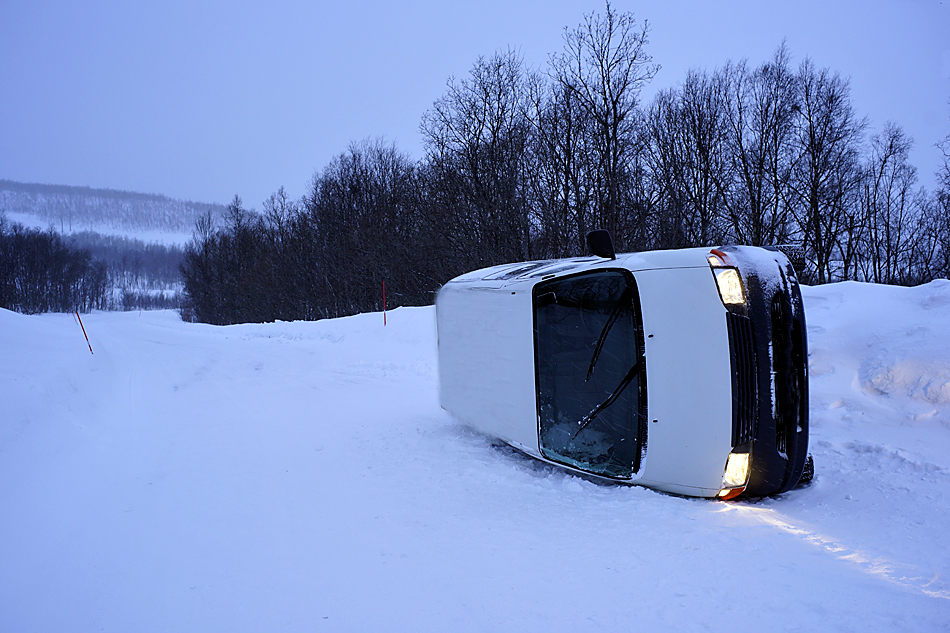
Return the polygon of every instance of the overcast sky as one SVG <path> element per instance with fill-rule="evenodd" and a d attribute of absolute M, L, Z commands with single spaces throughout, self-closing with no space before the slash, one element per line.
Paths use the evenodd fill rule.
<path fill-rule="evenodd" d="M 355 141 L 382 136 L 416 159 L 423 156 L 418 126 L 422 115 L 443 92 L 449 76 L 464 77 L 478 57 L 511 47 L 519 50 L 528 66 L 541 67 L 562 48 L 564 27 L 575 27 L 587 12 L 605 10 L 602 0 L 487 0 L 463 3 L 425 0 L 406 3 L 386 1 L 312 2 L 281 0 L 262 2 L 187 0 L 140 1 L 2 0 L 0 7 L 0 179 L 128 190 L 208 202 L 228 202 L 237 193 L 248 207 L 261 208 L 263 200 L 283 185 L 292 197 L 302 196 L 313 174 Z M 650 52 L 662 69 L 644 95 L 681 83 L 688 67 L 715 69 L 731 59 L 762 63 L 785 38 L 796 65 L 806 56 L 850 79 L 855 110 L 869 118 L 872 133 L 892 119 L 916 140 L 913 158 L 923 184 L 932 187 L 941 154 L 932 146 L 950 132 L 950 0 L 801 0 L 781 3 L 752 0 L 710 2 L 614 0 L 614 8 L 650 21 Z"/>

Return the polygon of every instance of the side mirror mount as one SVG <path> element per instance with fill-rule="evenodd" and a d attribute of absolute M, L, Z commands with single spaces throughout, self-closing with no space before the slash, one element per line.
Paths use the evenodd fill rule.
<path fill-rule="evenodd" d="M 607 230 L 600 229 L 589 232 L 586 237 L 588 248 L 593 255 L 604 258 L 615 260 L 616 256 L 610 235 Z"/>

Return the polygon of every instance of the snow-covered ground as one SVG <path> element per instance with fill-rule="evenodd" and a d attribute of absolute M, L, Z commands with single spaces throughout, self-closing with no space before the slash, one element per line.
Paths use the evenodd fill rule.
<path fill-rule="evenodd" d="M 182 323 L 174 312 L 95 313 L 83 317 L 94 355 L 73 315 L 24 316 L 0 310 L 0 631 L 731 631 L 946 631 L 950 621 L 950 281 L 909 289 L 845 283 L 804 290 L 810 338 L 812 446 L 817 472 L 814 484 L 776 498 L 736 503 L 678 498 L 635 487 L 597 485 L 529 460 L 459 425 L 438 407 L 433 308 L 390 311 L 385 328 L 379 313 L 318 322 L 217 327 Z"/>

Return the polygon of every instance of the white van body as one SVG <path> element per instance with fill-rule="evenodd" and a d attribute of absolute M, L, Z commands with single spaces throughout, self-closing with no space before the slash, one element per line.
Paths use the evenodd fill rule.
<path fill-rule="evenodd" d="M 770 452 L 788 457 L 788 441 L 777 442 L 785 452 L 764 449 L 761 444 L 776 445 L 777 439 L 754 435 L 770 426 L 760 421 L 776 412 L 774 373 L 768 365 L 771 322 L 752 304 L 770 302 L 773 296 L 785 296 L 797 321 L 798 353 L 804 359 L 804 321 L 797 281 L 787 259 L 780 252 L 734 247 L 728 251 L 701 249 L 622 254 L 613 259 L 594 257 L 508 264 L 470 272 L 446 283 L 436 300 L 439 347 L 440 400 L 442 407 L 461 421 L 534 457 L 589 476 L 642 485 L 675 494 L 703 497 L 734 496 L 751 487 L 752 494 L 773 494 L 797 484 L 807 447 L 807 391 L 796 395 L 806 406 L 795 405 L 794 463 L 778 485 Z M 581 375 L 594 348 L 586 379 L 603 367 L 618 367 L 608 385 L 616 384 L 626 364 L 640 363 L 606 400 L 609 407 L 638 406 L 637 413 L 622 414 L 631 429 L 613 437 L 613 442 L 638 442 L 636 454 L 621 446 L 631 466 L 604 470 L 561 448 L 545 450 L 543 436 L 546 382 L 564 396 L 566 383 L 586 390 Z M 573 345 L 574 338 L 559 338 L 566 319 L 553 317 L 552 334 L 544 335 L 545 311 L 574 315 L 569 308 L 549 307 L 556 303 L 579 305 L 565 298 L 571 283 L 596 284 L 602 277 L 624 289 L 623 279 L 632 287 L 637 319 L 625 327 L 640 339 L 642 364 L 631 351 L 622 359 L 597 360 L 613 352 L 615 316 L 610 297 L 600 299 L 600 319 L 582 340 L 584 349 L 569 352 L 584 361 L 547 367 L 546 350 Z M 729 318 L 746 320 L 757 333 L 755 368 L 743 368 L 731 344 Z M 757 405 L 755 430 L 737 431 L 736 393 L 743 373 L 756 376 L 752 388 Z M 739 271 L 747 293 L 745 305 L 725 304 L 715 277 L 723 268 Z M 731 453 L 752 453 L 750 469 L 741 485 L 723 476 Z M 557 446 L 575 446 L 593 420 L 582 417 L 573 436 Z M 808 388 L 802 360 L 795 370 L 798 391 Z M 571 317 L 575 331 L 591 315 Z M 579 373 L 571 384 L 566 372 Z M 604 398 L 598 395 L 588 402 L 595 405 Z M 583 412 L 589 405 L 570 405 Z"/>

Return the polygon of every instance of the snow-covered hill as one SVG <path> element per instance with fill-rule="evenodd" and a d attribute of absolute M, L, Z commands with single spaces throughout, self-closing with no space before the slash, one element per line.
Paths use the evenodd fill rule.
<path fill-rule="evenodd" d="M 50 227 L 64 235 L 87 231 L 138 239 L 148 242 L 183 245 L 190 240 L 197 220 L 209 213 L 219 218 L 226 207 L 219 205 L 172 199 L 162 195 L 83 187 L 23 183 L 0 179 L 0 212 L 5 213 L 8 219 L 28 227 L 45 229 Z"/>
<path fill-rule="evenodd" d="M 737 503 L 684 499 L 634 487 L 596 485 L 524 458 L 457 424 L 437 406 L 435 317 L 432 308 L 398 309 L 387 316 L 372 314 L 318 322 L 216 327 L 182 323 L 174 313 L 96 313 L 82 318 L 95 354 L 90 354 L 78 323 L 69 315 L 24 316 L 0 310 L 0 630 L 7 631 L 721 631 L 944 631 L 950 619 L 950 288 L 946 280 L 911 289 L 849 283 L 805 289 L 810 341 L 812 444 L 817 473 L 814 484 L 776 498 Z"/>

